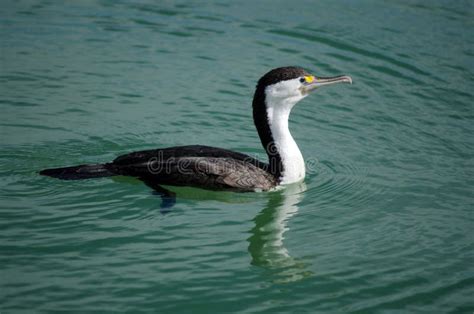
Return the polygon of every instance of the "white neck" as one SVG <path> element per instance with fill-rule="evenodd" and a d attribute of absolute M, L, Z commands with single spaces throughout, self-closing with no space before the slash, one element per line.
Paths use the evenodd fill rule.
<path fill-rule="evenodd" d="M 291 110 L 294 105 L 299 99 L 295 101 L 291 99 L 282 99 L 267 97 L 266 101 L 268 120 L 273 139 L 281 159 L 283 166 L 283 171 L 281 175 L 280 182 L 282 184 L 289 184 L 301 181 L 305 176 L 305 165 L 303 157 L 299 149 L 288 128 L 288 121 Z"/>

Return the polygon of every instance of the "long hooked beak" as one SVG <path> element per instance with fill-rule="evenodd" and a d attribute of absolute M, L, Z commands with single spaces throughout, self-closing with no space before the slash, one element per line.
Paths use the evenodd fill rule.
<path fill-rule="evenodd" d="M 316 89 L 321 86 L 339 83 L 348 83 L 352 84 L 352 79 L 350 76 L 342 75 L 341 76 L 329 77 L 311 77 L 306 79 L 306 81 L 301 87 L 303 93 L 306 94 Z"/>

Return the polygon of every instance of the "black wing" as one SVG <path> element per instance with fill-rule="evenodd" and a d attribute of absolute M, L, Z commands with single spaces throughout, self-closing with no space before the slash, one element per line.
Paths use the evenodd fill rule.
<path fill-rule="evenodd" d="M 223 189 L 243 191 L 253 191 L 257 189 L 266 190 L 273 188 L 277 183 L 275 177 L 267 171 L 267 165 L 247 155 L 223 149 L 205 146 L 194 145 L 134 152 L 117 158 L 106 167 L 118 174 L 138 177 L 147 183 L 182 186 L 192 186 L 210 189 L 222 190 Z"/>

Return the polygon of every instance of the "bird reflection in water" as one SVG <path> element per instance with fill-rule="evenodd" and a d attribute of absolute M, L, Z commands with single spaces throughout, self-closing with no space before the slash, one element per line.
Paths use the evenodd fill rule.
<path fill-rule="evenodd" d="M 266 207 L 254 218 L 255 225 L 251 230 L 251 236 L 248 238 L 249 244 L 248 250 L 252 258 L 252 265 L 259 266 L 269 270 L 276 277 L 274 281 L 283 283 L 297 281 L 303 279 L 312 275 L 313 273 L 307 269 L 307 264 L 301 260 L 296 259 L 291 256 L 284 244 L 284 233 L 289 230 L 287 224 L 289 219 L 297 213 L 299 204 L 303 198 L 306 185 L 302 182 L 297 184 L 288 185 L 284 189 L 270 193 Z"/>

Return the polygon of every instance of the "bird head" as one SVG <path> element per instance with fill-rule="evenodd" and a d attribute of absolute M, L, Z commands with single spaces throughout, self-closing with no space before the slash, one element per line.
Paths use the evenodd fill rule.
<path fill-rule="evenodd" d="M 257 85 L 256 96 L 259 94 L 264 97 L 266 105 L 279 106 L 283 106 L 291 108 L 299 101 L 307 96 L 314 91 L 323 86 L 339 83 L 352 83 L 351 77 L 345 75 L 330 77 L 319 77 L 311 74 L 302 68 L 298 67 L 280 67 L 272 70 L 265 74 L 259 81 Z"/>

